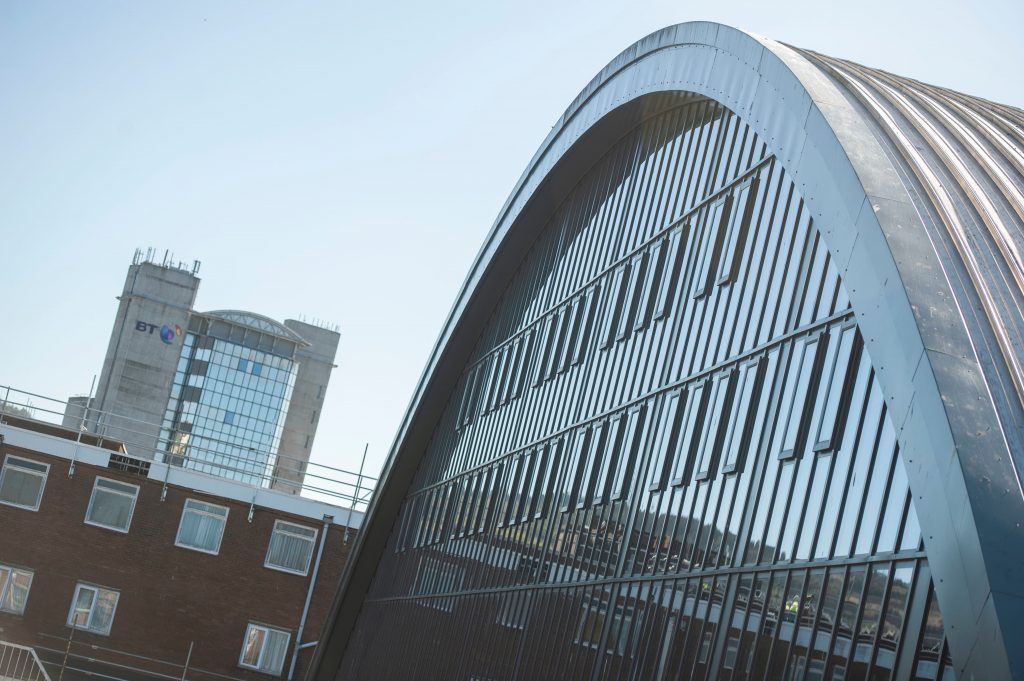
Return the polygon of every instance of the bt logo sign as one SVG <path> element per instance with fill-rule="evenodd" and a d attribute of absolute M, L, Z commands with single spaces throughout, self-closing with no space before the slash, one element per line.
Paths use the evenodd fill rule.
<path fill-rule="evenodd" d="M 166 325 L 159 326 L 139 320 L 137 320 L 135 326 L 136 331 L 152 334 L 159 329 L 159 338 L 166 344 L 171 345 L 176 337 L 180 337 L 183 333 L 182 328 L 176 324 L 173 327 Z"/>

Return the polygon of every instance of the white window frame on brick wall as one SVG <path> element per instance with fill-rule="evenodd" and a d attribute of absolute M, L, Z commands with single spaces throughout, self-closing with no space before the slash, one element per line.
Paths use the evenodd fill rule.
<path fill-rule="evenodd" d="M 176 546 L 212 555 L 218 555 L 222 542 L 230 509 L 225 506 L 221 506 L 197 499 L 187 498 L 184 504 L 175 541 Z M 187 543 L 182 539 L 182 531 L 185 525 L 186 515 L 191 513 L 206 518 L 218 518 L 222 522 L 215 549 L 211 550 L 193 544 Z M 223 516 L 214 513 L 201 508 L 193 508 L 189 505 L 201 504 L 206 507 L 219 509 L 224 511 Z"/>
<path fill-rule="evenodd" d="M 122 482 L 118 480 L 96 476 L 84 521 L 87 524 L 123 533 L 128 533 L 138 497 L 140 486 Z M 102 522 L 90 517 L 94 510 L 98 492 L 102 494 L 107 494 L 117 497 L 126 497 L 131 499 L 128 515 L 124 526 Z"/>
<path fill-rule="evenodd" d="M 120 594 L 117 590 L 102 587 L 92 584 L 79 582 L 76 586 L 67 618 L 67 624 L 74 628 L 106 636 L 110 633 L 115 616 Z M 105 627 L 99 625 L 95 620 L 97 612 L 96 606 L 99 598 L 113 594 L 113 605 L 110 612 L 109 621 Z M 91 592 L 92 598 L 87 609 L 78 607 L 80 596 L 85 592 Z"/>
<path fill-rule="evenodd" d="M 305 576 L 308 572 L 315 548 L 318 535 L 318 529 L 278 519 L 274 525 L 265 560 L 264 567 L 293 574 Z M 302 569 L 272 562 L 272 553 L 276 544 L 289 541 L 308 543 L 308 552 L 305 557 L 305 563 Z M 307 534 L 312 531 L 311 537 Z"/>
<path fill-rule="evenodd" d="M 34 574 L 31 570 L 0 564 L 0 612 L 18 615 L 24 614 Z M 21 578 L 20 586 L 24 587 L 24 597 L 19 610 L 14 603 L 15 583 L 16 578 Z M 27 579 L 27 584 L 22 583 Z"/>
<path fill-rule="evenodd" d="M 238 664 L 239 667 L 250 669 L 280 677 L 283 669 L 290 641 L 290 631 L 267 625 L 249 622 L 244 636 Z M 280 660 L 266 660 L 268 643 L 272 635 L 284 635 L 284 644 L 281 649 Z M 255 662 L 246 662 L 246 655 L 250 642 L 251 637 L 259 634 L 263 634 L 256 657 Z"/>
<path fill-rule="evenodd" d="M 44 463 L 28 458 L 8 454 L 5 458 L 3 465 L 0 469 L 0 491 L 2 491 L 5 479 L 13 472 L 20 474 L 41 478 L 39 488 L 34 505 L 27 505 L 10 501 L 0 497 L 0 504 L 2 504 L 33 511 L 38 511 L 41 503 L 50 466 Z"/>

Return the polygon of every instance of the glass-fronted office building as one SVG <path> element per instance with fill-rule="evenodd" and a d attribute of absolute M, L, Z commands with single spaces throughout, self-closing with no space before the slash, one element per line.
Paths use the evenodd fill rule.
<path fill-rule="evenodd" d="M 1000 679 L 1023 675 L 1024 496 L 1020 488 L 1024 266 L 1016 251 L 1024 236 L 1024 112 L 701 22 L 671 27 L 638 42 L 605 68 L 573 103 L 545 141 L 499 215 L 451 314 L 399 433 L 319 652 L 318 679 Z"/>
<path fill-rule="evenodd" d="M 219 311 L 190 316 L 188 330 L 184 337 L 160 439 L 172 464 L 256 485 L 268 485 L 277 463 L 276 458 L 297 372 L 296 352 L 306 342 L 293 331 L 270 319 L 249 312 Z"/>
<path fill-rule="evenodd" d="M 121 443 L 132 457 L 168 462 L 220 477 L 296 494 L 323 486 L 315 479 L 306 484 L 307 469 L 340 338 L 337 328 L 288 318 L 281 322 L 253 312 L 237 310 L 197 311 L 194 306 L 200 283 L 198 261 L 188 265 L 176 262 L 168 252 L 161 261 L 152 249 L 136 251 L 126 275 L 103 364 L 93 395 L 70 398 L 62 421 L 65 427 L 85 430 Z"/>

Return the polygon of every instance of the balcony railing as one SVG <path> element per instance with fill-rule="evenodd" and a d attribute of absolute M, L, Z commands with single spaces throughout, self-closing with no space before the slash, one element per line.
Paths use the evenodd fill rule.
<path fill-rule="evenodd" d="M 0 640 L 0 681 L 51 681 L 34 649 L 24 646 Z"/>
<path fill-rule="evenodd" d="M 123 449 L 130 458 L 143 462 L 154 461 L 244 483 L 294 494 L 364 512 L 376 488 L 377 478 L 366 474 L 363 468 L 366 456 L 357 472 L 290 456 L 285 453 L 262 451 L 251 447 L 245 454 L 237 454 L 238 445 L 203 436 L 208 447 L 192 443 L 183 446 L 179 433 L 172 433 L 170 438 L 161 436 L 161 425 L 112 412 L 96 410 L 83 403 L 70 402 L 0 384 L 0 420 L 16 424 L 16 419 L 23 418 L 49 425 L 50 433 L 100 447 Z"/>

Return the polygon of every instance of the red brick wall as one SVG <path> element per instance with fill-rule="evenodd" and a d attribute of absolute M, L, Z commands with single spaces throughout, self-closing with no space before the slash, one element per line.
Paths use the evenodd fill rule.
<path fill-rule="evenodd" d="M 69 461 L 3 445 L 0 449 L 0 463 L 7 452 L 51 464 L 40 509 L 34 512 L 0 504 L 0 563 L 33 569 L 34 579 L 23 617 L 0 612 L 0 640 L 63 649 L 64 643 L 44 635 L 67 637 L 71 629 L 65 625 L 76 583 L 83 581 L 121 591 L 111 632 L 107 637 L 76 629 L 73 652 L 81 652 L 90 644 L 182 664 L 191 643 L 195 643 L 190 667 L 248 679 L 266 679 L 270 677 L 237 666 L 247 622 L 254 621 L 291 631 L 291 640 L 282 677 L 286 677 L 316 554 L 315 550 L 308 577 L 276 571 L 263 566 L 275 519 L 283 519 L 322 530 L 322 522 L 256 506 L 252 522 L 248 522 L 249 505 L 169 486 L 165 501 L 160 500 L 162 484 L 142 477 L 79 463 L 73 477 L 68 477 Z M 84 518 L 96 475 L 141 485 L 128 535 L 85 524 Z M 174 546 L 184 501 L 191 497 L 230 508 L 219 556 Z M 343 526 L 330 527 L 303 641 L 317 641 L 355 535 L 351 533 L 346 546 Z M 174 669 L 92 650 L 89 656 L 175 675 Z M 312 648 L 301 651 L 295 677 L 300 680 L 312 655 Z M 335 520 L 343 523 L 346 513 L 341 510 Z"/>

